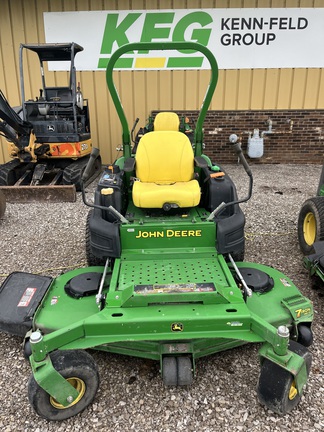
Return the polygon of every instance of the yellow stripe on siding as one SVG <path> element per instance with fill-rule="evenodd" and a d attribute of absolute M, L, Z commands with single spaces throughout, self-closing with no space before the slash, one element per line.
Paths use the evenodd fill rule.
<path fill-rule="evenodd" d="M 166 58 L 157 57 L 155 58 L 137 58 L 135 62 L 135 68 L 162 68 L 165 66 Z"/>

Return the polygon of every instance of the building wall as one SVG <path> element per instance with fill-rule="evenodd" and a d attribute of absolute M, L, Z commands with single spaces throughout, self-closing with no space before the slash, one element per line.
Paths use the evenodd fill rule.
<path fill-rule="evenodd" d="M 260 138 L 263 134 L 263 158 L 248 158 L 249 163 L 273 163 L 318 164 L 324 162 L 324 110 L 211 110 L 207 113 L 204 125 L 204 138 L 205 148 L 204 153 L 210 157 L 214 164 L 237 163 L 237 157 L 229 141 L 229 136 L 234 133 L 240 139 L 243 152 L 247 154 L 248 139 L 253 133 L 254 129 L 258 129 Z M 198 111 L 187 111 L 176 111 L 180 117 L 187 117 L 190 121 L 193 126 L 198 117 Z M 152 117 L 156 116 L 156 112 L 152 112 Z M 269 134 L 269 119 L 271 123 Z"/>
<path fill-rule="evenodd" d="M 151 9 L 212 8 L 261 8 L 324 7 L 324 0 L 117 0 L 1 0 L 0 29 L 0 87 L 13 107 L 20 104 L 18 51 L 20 43 L 45 43 L 43 17 L 43 12 L 58 11 Z M 214 111 L 260 111 L 293 110 L 302 113 L 306 110 L 324 110 L 324 74 L 322 69 L 254 69 L 249 70 L 220 70 L 219 83 L 210 107 Z M 201 104 L 209 78 L 209 71 L 124 71 L 115 73 L 116 84 L 131 128 L 135 118 L 140 117 L 140 124 L 144 124 L 150 112 L 154 110 L 198 110 Z M 100 148 L 104 162 L 112 162 L 117 154 L 116 148 L 121 144 L 121 130 L 115 110 L 107 91 L 104 71 L 88 72 L 81 71 L 78 75 L 84 97 L 89 99 L 93 143 Z M 39 94 L 37 83 L 34 77 L 38 74 L 38 65 L 29 60 L 27 71 L 27 91 L 32 98 Z M 53 72 L 51 85 L 59 85 L 66 80 L 66 72 Z M 1 137 L 0 163 L 9 160 L 5 140 Z"/>

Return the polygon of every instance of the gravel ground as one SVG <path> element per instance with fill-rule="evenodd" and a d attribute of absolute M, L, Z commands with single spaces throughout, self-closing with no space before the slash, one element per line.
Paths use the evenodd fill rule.
<path fill-rule="evenodd" d="M 238 431 L 318 431 L 324 429 L 324 373 L 323 369 L 324 341 L 324 299 L 320 292 L 312 289 L 310 280 L 302 264 L 302 256 L 298 247 L 296 225 L 299 210 L 304 200 L 315 195 L 321 169 L 320 165 L 256 165 L 252 167 L 255 180 L 254 194 L 251 200 L 242 206 L 246 215 L 246 260 L 274 266 L 291 277 L 300 290 L 314 302 L 315 315 L 314 322 L 313 364 L 307 388 L 298 407 L 289 415 L 281 417 L 262 407 L 257 401 L 256 388 L 259 372 L 257 345 L 249 345 L 201 359 L 197 365 L 197 377 L 189 389 L 164 387 L 158 371 L 158 363 L 104 353 L 92 352 L 100 370 L 101 384 L 94 403 L 79 415 L 61 423 L 48 422 L 38 417 L 29 405 L 26 386 L 30 373 L 29 363 L 23 359 L 20 338 L 1 334 L 0 347 L 1 374 L 0 381 L 0 431 L 89 431 L 94 429 L 109 431 Z M 0 275 L 2 283 L 5 275 L 13 271 L 30 271 L 56 276 L 66 269 L 85 265 L 85 254 L 84 233 L 87 210 L 79 195 L 76 203 L 48 204 L 8 204 L 4 219 L 0 221 L 1 231 L 0 247 L 1 251 Z M 235 181 L 242 197 L 247 191 L 246 177 L 241 167 L 231 165 L 224 167 Z"/>

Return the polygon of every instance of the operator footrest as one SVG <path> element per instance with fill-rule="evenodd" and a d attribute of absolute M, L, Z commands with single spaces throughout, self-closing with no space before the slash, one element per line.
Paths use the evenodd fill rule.
<path fill-rule="evenodd" d="M 52 282 L 52 278 L 23 272 L 14 272 L 8 276 L 0 288 L 0 331 L 24 337 L 27 332 L 31 329 L 33 316 L 36 310 Z"/>

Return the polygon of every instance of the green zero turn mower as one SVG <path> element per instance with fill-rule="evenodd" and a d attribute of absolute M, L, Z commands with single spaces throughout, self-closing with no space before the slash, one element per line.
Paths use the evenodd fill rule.
<path fill-rule="evenodd" d="M 315 281 L 319 280 L 323 287 L 324 277 L 324 165 L 323 165 L 317 192 L 317 196 L 309 199 L 304 202 L 300 211 L 298 221 L 298 238 L 300 247 L 304 255 L 304 265 L 309 271 L 311 276 L 314 276 Z"/>
<path fill-rule="evenodd" d="M 29 401 L 39 415 L 50 420 L 62 420 L 77 414 L 94 400 L 99 382 L 96 364 L 86 349 L 94 349 L 159 361 L 163 383 L 168 386 L 186 386 L 192 384 L 199 358 L 248 343 L 262 344 L 259 351 L 261 370 L 257 391 L 260 402 L 278 414 L 285 414 L 297 405 L 303 393 L 311 365 L 311 355 L 306 348 L 312 344 L 311 324 L 313 317 L 312 303 L 302 295 L 290 279 L 271 267 L 242 261 L 244 253 L 244 215 L 238 204 L 250 198 L 252 190 L 252 174 L 234 134 L 230 141 L 249 177 L 249 189 L 247 198 L 239 199 L 234 184 L 228 175 L 203 154 L 203 122 L 217 83 L 218 69 L 215 58 L 205 46 L 191 42 L 168 42 L 161 43 L 133 43 L 121 47 L 112 55 L 107 68 L 107 83 L 122 125 L 123 155 L 104 171 L 99 181 L 93 203 L 88 203 L 83 193 L 85 204 L 92 206 L 87 222 L 86 248 L 90 267 L 70 271 L 56 278 L 17 272 L 10 275 L 2 285 L 0 296 L 1 330 L 25 337 L 25 355 L 29 357 L 32 373 L 28 388 Z M 161 113 L 155 118 L 153 130 L 143 135 L 134 154 L 132 150 L 129 128 L 113 79 L 114 64 L 123 54 L 135 50 L 179 50 L 188 52 L 200 51 L 210 63 L 211 79 L 196 123 L 193 144 L 179 128 L 179 120 L 175 113 Z M 83 175 L 84 181 L 97 155 L 93 150 L 89 164 Z"/>

